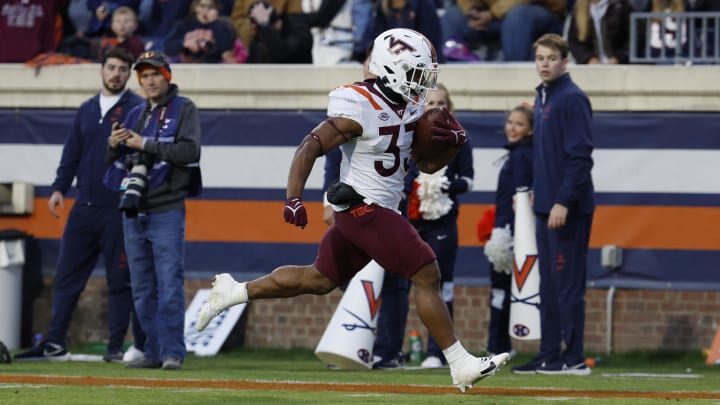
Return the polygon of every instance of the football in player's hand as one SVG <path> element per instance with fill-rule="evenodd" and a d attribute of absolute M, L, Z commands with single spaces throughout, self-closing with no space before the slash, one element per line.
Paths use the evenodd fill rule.
<path fill-rule="evenodd" d="M 428 159 L 436 156 L 443 152 L 449 145 L 444 142 L 437 142 L 431 138 L 437 134 L 433 132 L 432 128 L 437 126 L 435 122 L 438 121 L 449 122 L 449 118 L 446 114 L 446 110 L 439 108 L 432 108 L 426 110 L 419 120 L 416 122 L 411 149 L 415 154 L 424 159 Z"/>

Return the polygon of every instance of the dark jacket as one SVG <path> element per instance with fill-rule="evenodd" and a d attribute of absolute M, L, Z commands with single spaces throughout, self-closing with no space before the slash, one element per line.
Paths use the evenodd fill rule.
<path fill-rule="evenodd" d="M 336 148 L 329 151 L 325 154 L 324 176 L 323 187 L 323 191 L 326 192 L 330 186 L 339 180 L 340 176 L 340 170 L 342 155 L 340 148 Z"/>
<path fill-rule="evenodd" d="M 567 73 L 558 78 L 547 86 L 541 85 L 536 88 L 537 94 L 534 107 L 533 180 L 533 206 L 535 213 L 548 214 L 555 202 L 568 208 L 568 215 L 591 214 L 594 210 L 594 188 L 591 175 L 593 143 L 591 130 L 592 110 L 588 97 L 571 79 Z"/>
<path fill-rule="evenodd" d="M 620 64 L 627 64 L 629 60 L 630 18 L 632 8 L 627 0 L 609 0 L 608 8 L 601 21 L 602 44 L 605 54 L 609 57 L 615 57 Z M 592 17 L 588 15 L 588 36 L 583 42 L 578 37 L 576 16 L 573 11 L 568 36 L 568 41 L 572 55 L 578 64 L 587 64 L 592 57 L 599 57 L 599 44 Z M 585 11 L 589 14 L 589 10 Z"/>
<path fill-rule="evenodd" d="M 190 180 L 193 169 L 192 164 L 200 161 L 201 135 L 198 113 L 195 104 L 189 99 L 178 96 L 178 87 L 172 83 L 165 98 L 153 109 L 148 101 L 136 107 L 129 113 L 125 123 L 125 128 L 130 128 L 139 133 L 146 139 L 142 152 L 156 162 L 163 161 L 169 163 L 169 170 L 165 175 L 162 183 L 153 188 L 153 178 L 148 179 L 150 186 L 141 200 L 139 212 L 143 213 L 162 212 L 184 207 L 184 201 L 187 196 L 191 184 Z M 107 145 L 105 161 L 125 163 L 127 155 L 137 152 L 121 145 L 116 148 Z M 179 108 L 168 107 L 160 131 L 158 127 L 160 115 L 171 102 L 181 102 Z M 175 140 L 167 142 L 163 140 L 171 137 Z"/>
<path fill-rule="evenodd" d="M 302 22 L 300 17 L 281 15 L 282 27 L 279 32 L 270 24 L 263 27 L 258 26 L 249 48 L 247 63 L 276 63 L 291 64 L 295 63 L 312 64 L 312 54 L 313 38 L 309 28 Z"/>
<path fill-rule="evenodd" d="M 101 182 L 109 164 L 104 161 L 105 151 L 113 122 L 123 122 L 129 111 L 134 107 L 143 103 L 144 99 L 127 89 L 123 94 L 118 102 L 102 118 L 99 102 L 99 94 L 84 102 L 79 108 L 75 116 L 72 129 L 65 142 L 60 162 L 55 179 L 51 186 L 53 191 L 58 191 L 65 195 L 71 187 L 74 178 L 77 177 L 77 188 L 78 192 L 76 203 L 80 204 L 118 208 L 120 193 L 116 190 L 109 190 Z"/>
<path fill-rule="evenodd" d="M 506 144 L 505 148 L 509 151 L 498 176 L 498 181 L 495 200 L 496 204 L 496 213 L 494 225 L 495 228 L 504 228 L 506 224 L 510 224 L 510 229 L 514 231 L 514 223 L 515 215 L 513 207 L 513 198 L 518 187 L 526 187 L 529 189 L 532 185 L 533 177 L 532 154 L 532 137 L 526 137 L 515 143 Z"/>
<path fill-rule="evenodd" d="M 174 25 L 173 29 L 164 43 L 165 53 L 170 56 L 181 56 L 181 61 L 188 63 L 218 63 L 222 62 L 222 54 L 227 51 L 234 49 L 235 33 L 233 28 L 229 21 L 221 19 L 216 20 L 208 24 L 201 24 L 193 15 L 193 17 L 180 21 Z M 198 29 L 211 30 L 214 41 L 207 44 L 206 49 L 194 53 L 183 46 L 185 35 L 189 32 Z"/>

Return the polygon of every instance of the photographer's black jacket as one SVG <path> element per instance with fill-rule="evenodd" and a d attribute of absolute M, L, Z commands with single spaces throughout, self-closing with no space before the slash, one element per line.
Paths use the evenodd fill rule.
<path fill-rule="evenodd" d="M 197 108 L 191 100 L 178 96 L 178 87 L 174 84 L 170 84 L 166 98 L 153 109 L 149 101 L 136 107 L 129 113 L 124 126 L 141 134 L 145 140 L 142 152 L 146 161 L 163 161 L 168 163 L 169 169 L 163 176 L 160 184 L 155 185 L 157 179 L 148 178 L 149 186 L 141 200 L 139 213 L 163 212 L 184 207 L 184 201 L 188 194 L 192 169 L 188 165 L 200 161 L 201 135 Z M 118 163 L 125 163 L 127 155 L 136 151 L 121 145 L 114 149 L 108 144 L 105 158 L 107 162 L 117 162 L 110 170 L 117 170 Z M 158 132 L 157 130 L 160 114 L 172 103 L 180 103 L 179 108 L 167 108 Z M 148 167 L 149 177 L 153 174 L 152 168 Z"/>

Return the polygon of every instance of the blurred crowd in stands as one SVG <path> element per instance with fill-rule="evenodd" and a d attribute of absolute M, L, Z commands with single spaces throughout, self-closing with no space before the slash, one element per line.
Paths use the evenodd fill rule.
<path fill-rule="evenodd" d="M 124 47 L 136 57 L 145 50 L 162 50 L 177 63 L 309 63 L 324 65 L 363 61 L 368 43 L 378 34 L 389 28 L 411 28 L 424 34 L 436 46 L 439 62 L 520 62 L 532 60 L 531 44 L 544 33 L 558 33 L 570 42 L 572 59 L 579 64 L 621 64 L 629 62 L 630 16 L 632 12 L 720 12 L 720 1 L 708 0 L 187 0 L 0 0 L 0 62 L 40 64 L 98 62 L 106 49 L 112 46 Z M 656 48 L 667 42 L 680 46 L 686 41 L 686 27 L 673 28 L 671 23 L 648 30 L 651 34 L 641 39 Z M 713 20 L 705 29 L 715 29 L 718 20 Z"/>

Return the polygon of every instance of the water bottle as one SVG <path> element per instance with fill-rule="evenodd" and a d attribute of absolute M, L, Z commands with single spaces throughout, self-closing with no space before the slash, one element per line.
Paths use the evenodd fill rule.
<path fill-rule="evenodd" d="M 43 335 L 40 333 L 36 333 L 34 337 L 34 347 L 38 347 L 43 339 Z"/>
<path fill-rule="evenodd" d="M 422 339 L 419 332 L 415 329 L 412 329 L 409 336 L 410 350 L 410 361 L 414 363 L 420 363 L 423 359 L 423 344 Z"/>

